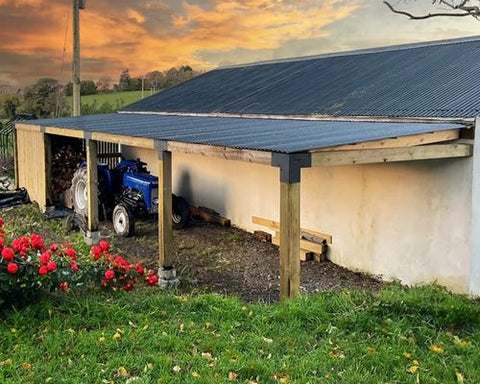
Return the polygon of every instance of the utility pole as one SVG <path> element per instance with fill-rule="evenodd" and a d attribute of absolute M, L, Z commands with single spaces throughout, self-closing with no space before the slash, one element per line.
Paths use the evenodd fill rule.
<path fill-rule="evenodd" d="M 73 95 L 73 116 L 80 116 L 80 60 L 79 17 L 79 10 L 84 9 L 85 5 L 85 0 L 73 0 L 73 48 L 72 71 Z"/>

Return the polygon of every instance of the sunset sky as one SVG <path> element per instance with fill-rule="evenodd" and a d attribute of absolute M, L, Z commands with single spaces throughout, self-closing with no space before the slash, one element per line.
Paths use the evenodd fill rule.
<path fill-rule="evenodd" d="M 480 33 L 480 22 L 472 18 L 436 18 L 425 21 L 412 21 L 390 12 L 379 0 L 111 0 L 86 0 L 86 9 L 81 11 L 82 79 L 95 79 L 110 75 L 116 82 L 122 69 L 128 68 L 132 76 L 138 76 L 153 70 L 165 70 L 173 66 L 188 64 L 196 69 L 205 70 L 225 65 L 389 45 L 475 35 Z M 54 77 L 64 83 L 70 79 L 71 35 L 71 0 L 0 0 L 0 81 L 6 81 L 16 86 L 23 86 L 33 82 L 40 77 Z M 67 22 L 68 28 L 64 68 L 62 73 L 62 60 Z M 430 4 L 432 0 L 416 0 L 417 7 L 421 7 L 421 3 Z M 400 0 L 392 1 L 402 4 Z"/>

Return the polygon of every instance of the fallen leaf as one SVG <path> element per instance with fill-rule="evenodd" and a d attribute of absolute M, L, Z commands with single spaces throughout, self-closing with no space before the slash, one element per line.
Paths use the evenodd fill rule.
<path fill-rule="evenodd" d="M 121 338 L 121 334 L 118 332 L 116 332 L 113 336 L 114 340 L 115 338 L 116 340 Z"/>
<path fill-rule="evenodd" d="M 267 343 L 272 343 L 273 341 L 274 340 L 269 338 L 263 337 L 263 341 Z"/>
<path fill-rule="evenodd" d="M 21 365 L 24 370 L 30 370 L 31 368 L 31 364 L 24 362 L 25 363 L 21 363 L 23 364 Z"/>
<path fill-rule="evenodd" d="M 10 332 L 11 330 L 11 333 L 17 333 L 17 329 L 15 328 L 11 328 Z"/>
<path fill-rule="evenodd" d="M 200 374 L 198 372 L 194 371 L 191 373 L 192 376 L 196 378 L 200 377 Z"/>
<path fill-rule="evenodd" d="M 98 341 L 102 343 L 105 342 L 106 338 L 105 340 L 105 337 L 101 336 L 103 337 L 101 337 L 97 340 L 100 340 Z"/>
<path fill-rule="evenodd" d="M 118 375 L 122 377 L 127 377 L 129 376 L 128 372 L 125 367 L 121 366 L 120 366 L 117 371 Z"/>
<path fill-rule="evenodd" d="M 231 370 L 228 374 L 228 377 L 229 381 L 233 381 L 237 379 L 236 378 L 238 377 L 238 374 L 232 371 Z"/>
<path fill-rule="evenodd" d="M 11 365 L 12 364 L 12 360 L 13 359 L 9 358 L 1 362 L 0 363 L 0 367 L 7 365 Z"/>
<path fill-rule="evenodd" d="M 413 365 L 408 368 L 407 367 L 407 372 L 413 375 L 416 373 L 419 367 L 417 365 Z"/>
<path fill-rule="evenodd" d="M 368 353 L 373 354 L 377 352 L 376 348 L 374 347 L 369 346 L 368 348 L 367 346 L 367 349 Z"/>
<path fill-rule="evenodd" d="M 211 358 L 212 356 L 212 351 L 210 350 L 206 350 L 200 354 L 202 355 L 200 356 L 207 358 Z"/>
<path fill-rule="evenodd" d="M 443 348 L 438 345 L 432 345 L 429 347 L 430 351 L 440 354 L 445 352 L 444 351 Z"/>
<path fill-rule="evenodd" d="M 413 357 L 411 353 L 404 352 L 403 354 L 404 358 L 405 356 L 406 358 L 411 360 Z"/>
<path fill-rule="evenodd" d="M 455 372 L 456 379 L 458 383 L 464 383 L 464 378 L 462 374 L 458 371 Z"/>
<path fill-rule="evenodd" d="M 52 381 L 54 379 L 52 377 L 48 377 L 45 379 L 45 383 L 48 383 Z"/>
<path fill-rule="evenodd" d="M 172 370 L 177 373 L 179 373 L 181 371 L 181 367 L 177 365 L 173 367 Z"/>

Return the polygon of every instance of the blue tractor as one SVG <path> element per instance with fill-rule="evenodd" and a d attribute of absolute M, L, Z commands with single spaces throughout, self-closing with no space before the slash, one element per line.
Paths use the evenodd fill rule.
<path fill-rule="evenodd" d="M 102 219 L 112 218 L 113 226 L 116 234 L 123 236 L 131 236 L 134 232 L 135 218 L 158 213 L 158 178 L 150 174 L 145 163 L 138 160 L 123 160 L 112 170 L 105 164 L 98 164 L 98 190 L 99 212 Z M 87 173 L 86 162 L 83 162 L 74 174 L 72 181 L 72 193 L 74 210 L 75 214 L 87 217 Z M 190 215 L 189 205 L 185 199 L 172 195 L 172 224 L 175 229 L 180 229 L 187 225 Z"/>

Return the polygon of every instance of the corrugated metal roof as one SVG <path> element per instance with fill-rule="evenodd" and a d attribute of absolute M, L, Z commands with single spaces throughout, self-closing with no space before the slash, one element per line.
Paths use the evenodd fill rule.
<path fill-rule="evenodd" d="M 425 117 L 473 117 L 480 114 L 480 37 L 362 51 L 247 65 L 213 70 L 192 80 L 125 107 L 123 111 L 247 114 L 284 115 L 376 116 Z"/>
<path fill-rule="evenodd" d="M 90 132 L 99 132 L 154 139 L 256 150 L 290 153 L 301 152 L 333 146 L 429 132 L 434 132 L 465 127 L 461 125 L 448 123 L 391 123 L 369 122 L 325 121 L 255 119 L 190 116 L 169 116 L 142 114 L 105 114 L 53 119 L 36 120 L 25 124 L 75 129 Z"/>

